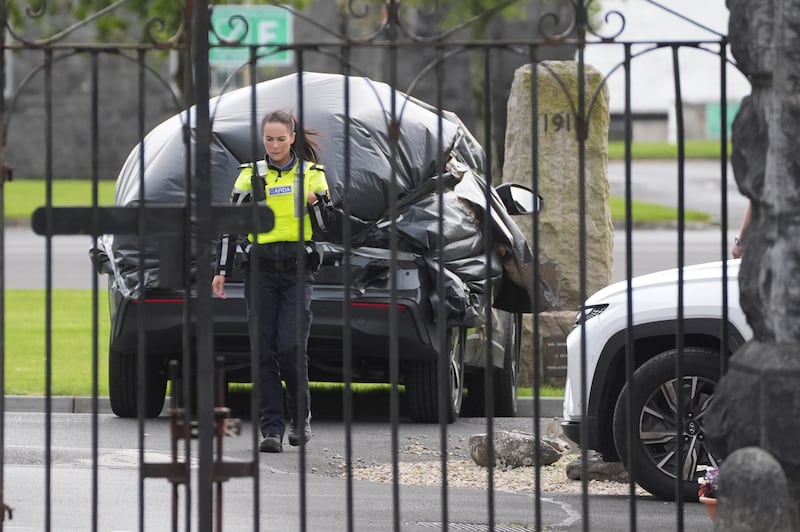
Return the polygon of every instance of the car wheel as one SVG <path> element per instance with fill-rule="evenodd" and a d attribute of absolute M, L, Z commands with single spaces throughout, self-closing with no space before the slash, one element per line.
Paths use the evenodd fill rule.
<path fill-rule="evenodd" d="M 515 314 L 510 316 L 507 324 L 504 345 L 504 363 L 503 368 L 495 370 L 496 379 L 495 394 L 495 416 L 502 417 L 513 417 L 517 415 L 518 405 L 518 373 L 521 343 L 521 315 Z"/>
<path fill-rule="evenodd" d="M 705 441 L 703 427 L 704 417 L 720 375 L 719 356 L 714 351 L 696 348 L 686 348 L 683 352 L 683 380 L 679 387 L 675 375 L 676 350 L 665 351 L 646 362 L 634 372 L 634 387 L 631 400 L 635 423 L 632 433 L 632 451 L 629 457 L 627 448 L 628 424 L 626 403 L 630 388 L 626 384 L 617 400 L 613 420 L 614 441 L 619 455 L 639 486 L 663 500 L 676 500 L 675 480 L 678 469 L 683 480 L 684 500 L 697 501 L 697 479 L 703 476 L 707 467 L 718 466 Z M 682 458 L 677 459 L 676 436 L 678 399 L 682 405 L 683 420 L 682 441 Z"/>
<path fill-rule="evenodd" d="M 506 325 L 504 341 L 504 362 L 502 368 L 494 368 L 493 373 L 494 382 L 493 387 L 494 393 L 493 416 L 502 417 L 515 417 L 518 410 L 518 373 L 520 352 L 521 330 L 521 316 L 517 314 L 511 316 Z M 468 390 L 464 409 L 472 416 L 481 417 L 488 415 L 486 411 L 486 397 L 485 370 L 479 370 L 467 375 L 466 384 Z"/>
<path fill-rule="evenodd" d="M 112 412 L 121 418 L 132 418 L 137 417 L 137 400 L 138 396 L 136 354 L 123 353 L 114 349 L 109 349 L 109 398 Z M 148 357 L 148 361 L 145 379 L 145 418 L 154 418 L 158 416 L 164 407 L 167 377 L 162 364 L 156 357 Z"/>
<path fill-rule="evenodd" d="M 439 421 L 439 381 L 436 361 L 410 361 L 404 364 L 405 372 L 405 392 L 410 417 L 416 422 L 429 423 Z M 465 333 L 463 328 L 453 328 L 449 331 L 447 344 L 448 362 L 448 403 L 446 409 L 446 422 L 451 423 L 458 419 L 462 407 L 464 384 L 464 366 L 463 362 Z"/>

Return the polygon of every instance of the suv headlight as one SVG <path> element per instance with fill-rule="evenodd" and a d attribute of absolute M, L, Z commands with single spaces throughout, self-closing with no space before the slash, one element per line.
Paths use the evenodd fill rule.
<path fill-rule="evenodd" d="M 588 305 L 581 308 L 576 315 L 575 326 L 580 325 L 582 321 L 586 321 L 594 317 L 599 315 L 607 309 L 609 305 L 607 304 L 599 304 L 597 305 Z"/>

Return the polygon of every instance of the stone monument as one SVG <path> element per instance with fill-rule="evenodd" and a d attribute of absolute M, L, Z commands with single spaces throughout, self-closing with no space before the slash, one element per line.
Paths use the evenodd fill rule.
<path fill-rule="evenodd" d="M 753 330 L 753 337 L 734 354 L 707 413 L 704 429 L 715 457 L 722 460 L 718 490 L 718 519 L 716 530 L 783 531 L 800 530 L 800 449 L 797 442 L 800 432 L 800 246 L 800 151 L 796 148 L 800 130 L 800 53 L 800 0 L 786 0 L 779 2 L 750 2 L 746 0 L 728 0 L 730 46 L 740 68 L 752 82 L 752 93 L 745 101 L 733 127 L 733 169 L 741 191 L 752 200 L 752 219 L 743 237 L 744 249 L 739 279 L 741 305 Z M 784 501 L 776 513 L 774 500 Z M 769 467 L 755 467 L 759 464 L 774 464 Z"/>
<path fill-rule="evenodd" d="M 535 156 L 539 169 L 538 192 L 543 198 L 543 210 L 538 213 L 539 247 L 534 251 L 553 288 L 557 290 L 561 311 L 542 313 L 540 323 L 541 352 L 553 356 L 555 367 L 560 367 L 559 359 L 566 356 L 563 340 L 573 325 L 576 311 L 583 303 L 580 292 L 581 269 L 585 270 L 586 296 L 609 284 L 612 276 L 613 230 L 610 211 L 607 166 L 609 115 L 607 87 L 601 73 L 589 65 L 584 65 L 584 120 L 578 119 L 578 63 L 574 61 L 543 61 L 538 63 L 535 76 L 531 64 L 516 70 L 509 98 L 503 180 L 532 186 Z M 584 161 L 586 262 L 581 266 L 579 251 L 581 217 L 579 209 L 580 169 L 579 136 L 584 131 Z M 520 385 L 527 385 L 531 361 L 532 316 L 527 314 L 524 321 L 523 355 Z M 536 82 L 538 149 L 535 155 L 532 135 L 532 85 Z M 515 217 L 516 221 L 529 241 L 533 243 L 533 220 L 529 217 Z"/>

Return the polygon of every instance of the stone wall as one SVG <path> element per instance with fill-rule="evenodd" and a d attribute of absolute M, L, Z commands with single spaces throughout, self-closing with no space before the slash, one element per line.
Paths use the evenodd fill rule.
<path fill-rule="evenodd" d="M 736 531 L 765 530 L 785 532 L 800 530 L 800 461 L 797 450 L 797 436 L 800 430 L 800 290 L 797 283 L 800 276 L 800 218 L 797 213 L 800 196 L 800 150 L 796 149 L 800 126 L 800 100 L 797 89 L 800 76 L 800 0 L 773 2 L 748 2 L 744 0 L 728 0 L 730 47 L 738 65 L 752 83 L 752 94 L 745 100 L 733 126 L 733 169 L 739 187 L 752 202 L 752 215 L 743 239 L 745 243 L 739 276 L 740 302 L 754 335 L 734 353 L 705 416 L 704 434 L 717 462 L 722 461 L 718 490 L 718 510 L 720 518 L 715 529 Z"/>

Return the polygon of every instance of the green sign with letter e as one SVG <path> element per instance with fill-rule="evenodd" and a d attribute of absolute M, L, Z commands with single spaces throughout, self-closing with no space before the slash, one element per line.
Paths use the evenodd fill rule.
<path fill-rule="evenodd" d="M 212 30 L 209 36 L 209 62 L 211 66 L 241 66 L 250 60 L 250 46 L 259 45 L 257 52 L 259 66 L 284 66 L 292 64 L 293 58 L 290 50 L 275 51 L 278 46 L 292 44 L 293 36 L 293 21 L 291 12 L 283 8 L 271 6 L 235 5 L 214 6 L 212 11 L 211 24 Z M 225 43 L 236 44 L 230 47 Z"/>

